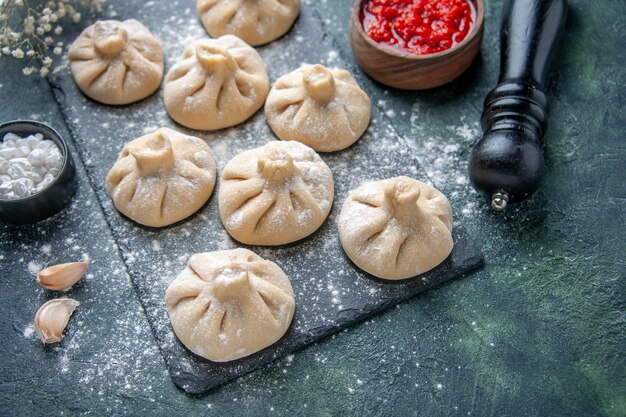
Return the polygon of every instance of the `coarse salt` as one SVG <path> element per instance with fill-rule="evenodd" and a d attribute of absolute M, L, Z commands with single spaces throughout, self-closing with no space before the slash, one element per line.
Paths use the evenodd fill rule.
<path fill-rule="evenodd" d="M 51 183 L 60 172 L 63 162 L 61 151 L 53 141 L 47 140 L 39 133 L 22 138 L 14 133 L 6 133 L 0 145 L 0 199 L 15 199 L 24 198 L 39 192 Z"/>

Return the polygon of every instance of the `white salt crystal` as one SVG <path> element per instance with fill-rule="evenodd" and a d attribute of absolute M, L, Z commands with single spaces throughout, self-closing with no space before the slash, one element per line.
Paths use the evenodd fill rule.
<path fill-rule="evenodd" d="M 29 137 L 22 140 L 21 143 L 24 144 L 28 145 L 28 146 L 31 150 L 35 148 L 41 141 L 34 136 L 29 136 Z"/>
<path fill-rule="evenodd" d="M 19 158 L 15 158 L 11 160 L 11 164 L 20 166 L 20 167 L 26 171 L 30 170 L 31 169 L 31 165 L 27 158 L 21 157 Z"/>
<path fill-rule="evenodd" d="M 39 185 L 43 188 L 50 184 L 54 179 L 56 177 L 50 173 L 46 173 L 43 179 Z"/>
<path fill-rule="evenodd" d="M 25 145 L 21 145 L 15 149 L 15 155 L 19 157 L 27 157 L 31 150 L 29 146 Z"/>
<path fill-rule="evenodd" d="M 24 178 L 26 174 L 25 170 L 20 166 L 18 165 L 11 165 L 8 171 L 8 175 L 13 179 L 17 179 Z"/>
<path fill-rule="evenodd" d="M 13 148 L 8 148 L 2 147 L 4 148 L 0 148 L 0 155 L 3 159 L 7 160 L 15 156 L 15 149 Z"/>
<path fill-rule="evenodd" d="M 40 166 L 45 165 L 47 152 L 44 149 L 37 147 L 28 155 L 28 160 L 32 165 L 36 166 Z"/>
<path fill-rule="evenodd" d="M 61 163 L 61 157 L 60 153 L 56 152 L 57 153 L 51 152 L 46 157 L 46 165 L 49 169 L 50 168 L 57 166 Z"/>
<path fill-rule="evenodd" d="M 18 135 L 11 132 L 8 133 L 7 132 L 3 138 L 3 142 L 10 142 L 14 143 L 18 140 L 21 139 Z"/>
<path fill-rule="evenodd" d="M 48 171 L 46 167 L 44 166 L 34 166 L 31 168 L 31 172 L 35 173 L 43 177 Z"/>
<path fill-rule="evenodd" d="M 44 140 L 40 142 L 39 143 L 35 148 L 36 149 L 47 150 L 51 148 L 52 146 L 56 146 L 53 141 L 49 140 Z"/>
<path fill-rule="evenodd" d="M 32 171 L 28 171 L 26 174 L 26 178 L 31 179 L 34 183 L 38 183 L 42 181 L 43 179 L 42 175 Z"/>
<path fill-rule="evenodd" d="M 4 180 L 0 185 L 0 195 L 4 195 L 3 196 L 11 192 L 12 188 L 12 184 L 8 182 L 4 182 Z"/>
<path fill-rule="evenodd" d="M 13 182 L 12 192 L 19 198 L 26 197 L 30 195 L 30 191 L 34 188 L 35 185 L 33 181 L 27 178 L 21 178 Z"/>

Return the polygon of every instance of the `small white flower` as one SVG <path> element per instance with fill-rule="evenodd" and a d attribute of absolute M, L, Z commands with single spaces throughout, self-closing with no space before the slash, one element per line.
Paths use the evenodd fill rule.
<path fill-rule="evenodd" d="M 7 46 L 3 46 L 1 50 L 2 54 L 7 55 L 9 55 L 11 52 L 10 48 Z"/>
<path fill-rule="evenodd" d="M 30 34 L 34 33 L 35 27 L 35 20 L 33 16 L 28 16 L 24 21 L 24 33 L 29 34 Z"/>
<path fill-rule="evenodd" d="M 48 67 L 41 67 L 39 71 L 41 77 L 43 78 L 47 76 L 49 72 L 49 71 Z"/>
<path fill-rule="evenodd" d="M 54 23 L 58 21 L 58 15 L 55 13 L 54 13 L 50 15 L 50 22 L 53 22 Z"/>
<path fill-rule="evenodd" d="M 50 8 L 46 7 L 47 8 L 44 8 L 42 12 L 43 12 L 44 15 L 48 15 L 52 14 L 52 10 Z"/>
<path fill-rule="evenodd" d="M 27 57 L 33 57 L 35 55 L 35 51 L 32 49 L 31 49 L 27 51 L 26 54 Z"/>
<path fill-rule="evenodd" d="M 62 53 L 62 48 L 58 47 L 56 47 L 53 49 L 53 53 L 56 55 L 61 55 Z"/>
<path fill-rule="evenodd" d="M 29 67 L 27 67 L 22 70 L 23 74 L 28 76 L 29 75 L 30 75 L 37 69 L 33 66 Z"/>
<path fill-rule="evenodd" d="M 63 28 L 61 26 L 57 26 L 54 31 L 55 34 L 57 35 L 61 35 L 63 31 Z"/>
<path fill-rule="evenodd" d="M 52 63 L 53 62 L 51 58 L 50 57 L 46 57 L 42 60 L 42 64 L 46 67 L 49 67 Z"/>
<path fill-rule="evenodd" d="M 77 12 L 75 12 L 72 16 L 72 20 L 76 23 L 80 22 L 82 15 L 81 17 L 81 13 Z"/>
<path fill-rule="evenodd" d="M 42 26 L 38 26 L 36 30 L 36 33 L 41 36 L 42 35 L 45 33 L 44 28 Z"/>
<path fill-rule="evenodd" d="M 52 45 L 54 42 L 53 38 L 49 36 L 45 38 L 44 39 L 44 43 L 48 46 Z"/>
<path fill-rule="evenodd" d="M 19 47 L 11 52 L 11 54 L 14 58 L 21 59 L 24 57 L 24 52 Z"/>

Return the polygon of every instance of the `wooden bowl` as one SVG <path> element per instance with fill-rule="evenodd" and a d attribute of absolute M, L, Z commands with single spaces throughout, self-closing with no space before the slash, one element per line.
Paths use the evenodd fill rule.
<path fill-rule="evenodd" d="M 483 35 L 484 23 L 484 7 L 483 0 L 468 0 L 474 4 L 476 11 L 476 19 L 471 30 L 463 41 L 449 49 L 441 52 L 427 55 L 418 55 L 389 47 L 379 44 L 370 38 L 364 30 L 359 16 L 364 3 L 368 0 L 356 0 L 353 9 L 350 22 L 350 37 L 352 50 L 357 62 L 367 74 L 379 82 L 392 87 L 409 90 L 422 90 L 441 86 L 455 79 L 467 70 L 479 52 Z"/>

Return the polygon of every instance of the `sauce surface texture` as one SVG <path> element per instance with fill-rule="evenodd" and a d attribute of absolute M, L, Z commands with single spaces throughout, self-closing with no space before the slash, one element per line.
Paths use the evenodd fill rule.
<path fill-rule="evenodd" d="M 469 32 L 474 21 L 475 13 L 473 5 L 467 0 L 368 0 L 364 5 L 360 13 L 360 18 L 365 32 L 377 43 L 410 52 L 417 55 L 427 55 L 447 50 L 464 40 Z"/>

